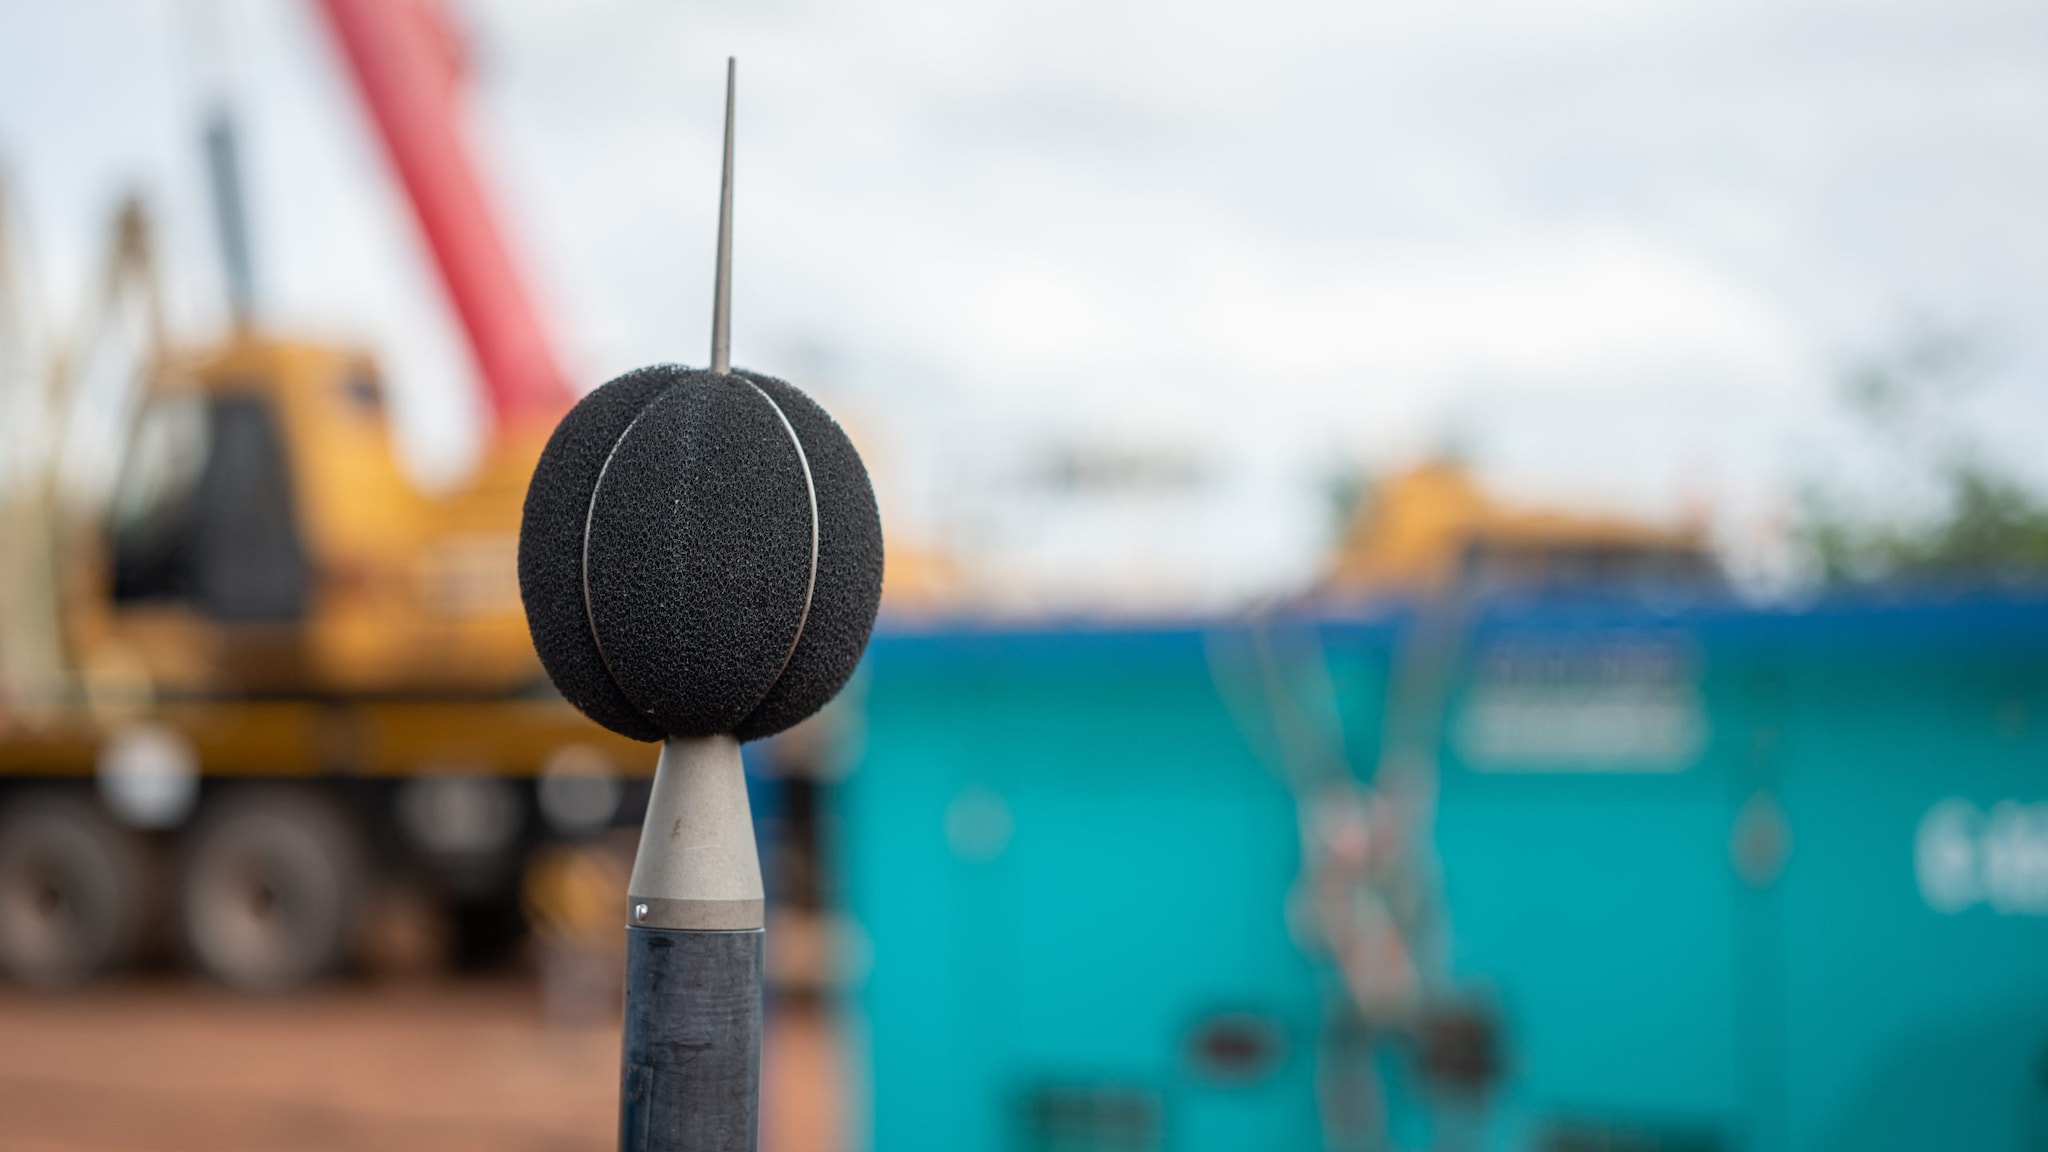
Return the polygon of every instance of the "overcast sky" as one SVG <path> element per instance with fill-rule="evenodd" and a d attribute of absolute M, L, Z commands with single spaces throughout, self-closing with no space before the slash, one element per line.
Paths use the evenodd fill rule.
<path fill-rule="evenodd" d="M 855 430 L 878 469 L 891 531 L 951 543 L 985 567 L 1070 600 L 1152 591 L 1181 603 L 1212 603 L 1301 579 L 1322 542 L 1320 479 L 1347 460 L 1385 469 L 1455 443 L 1502 492 L 1663 516 L 1707 509 L 1735 550 L 1762 556 L 1796 486 L 1818 473 L 1881 467 L 1848 447 L 1833 395 L 1841 366 L 1925 325 L 1965 330 L 1986 347 L 1991 381 L 1971 402 L 1970 423 L 2009 458 L 2047 480 L 2048 378 L 2048 8 L 2003 0 L 1389 3 L 1064 0 L 945 5 L 896 0 L 759 0 L 721 5 L 640 0 L 500 0 L 456 5 L 474 60 L 474 145 L 568 365 L 585 387 L 649 359 L 705 359 L 722 57 L 741 57 L 735 359 L 809 386 Z M 118 190 L 139 184 L 163 216 L 183 330 L 203 335 L 222 313 L 196 138 L 205 76 L 226 74 L 244 118 L 264 314 L 278 326 L 370 342 L 389 364 L 409 460 L 430 481 L 455 475 L 475 450 L 473 374 L 411 223 L 310 5 L 283 0 L 0 0 L 0 157 L 52 316 L 75 308 Z M 1076 456 L 1128 481 L 1106 494 L 1066 495 L 1043 479 Z"/>

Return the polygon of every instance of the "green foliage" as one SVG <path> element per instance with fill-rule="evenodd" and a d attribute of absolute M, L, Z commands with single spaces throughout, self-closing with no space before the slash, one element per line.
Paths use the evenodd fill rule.
<path fill-rule="evenodd" d="M 2048 584 L 2048 500 L 1994 461 L 1953 423 L 1954 400 L 1968 388 L 1979 362 L 1976 346 L 1952 334 L 1914 339 L 1895 354 L 1849 375 L 1844 398 L 1865 429 L 1900 467 L 1930 481 L 1936 496 L 1932 512 L 1914 517 L 1859 514 L 1841 493 L 1825 485 L 1809 484 L 1800 509 L 1797 540 L 1823 583 L 1834 586 L 1887 584 Z"/>
<path fill-rule="evenodd" d="M 1824 582 L 1835 586 L 1886 583 L 2018 584 L 2048 582 L 2048 507 L 2038 495 L 1979 461 L 1966 459 L 1949 464 L 1942 475 L 1943 507 L 1939 515 L 1918 522 L 1902 523 L 1858 517 L 1843 510 L 1839 502 L 1810 492 L 1800 526 L 1801 540 Z"/>

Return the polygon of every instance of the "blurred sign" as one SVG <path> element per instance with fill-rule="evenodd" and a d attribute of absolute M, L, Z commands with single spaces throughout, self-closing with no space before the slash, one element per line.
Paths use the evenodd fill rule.
<path fill-rule="evenodd" d="M 1936 804 L 1921 818 L 1915 838 L 1915 872 L 1922 898 L 1938 913 L 1956 914 L 1982 903 L 2001 914 L 2048 915 L 2048 803 L 2028 803 L 2010 799 L 1999 801 L 1986 813 L 1969 800 L 1951 797 Z"/>
<path fill-rule="evenodd" d="M 1707 725 L 1698 690 L 1696 660 L 1684 643 L 1658 638 L 1631 637 L 1595 640 L 1502 641 L 1480 651 L 1471 691 L 1454 737 L 1465 764 L 1477 771 L 1609 772 L 1678 772 L 1692 764 L 1704 746 Z"/>

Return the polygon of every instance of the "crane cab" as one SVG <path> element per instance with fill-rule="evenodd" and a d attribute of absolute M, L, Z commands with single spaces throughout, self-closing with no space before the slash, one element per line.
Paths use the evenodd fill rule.
<path fill-rule="evenodd" d="M 372 360 L 357 351 L 306 343 L 244 339 L 212 353 L 170 363 L 153 377 L 143 396 L 97 540 L 71 586 L 83 653 L 110 652 L 143 672 L 154 689 L 179 695 L 316 694 L 445 690 L 486 693 L 513 689 L 539 675 L 524 629 L 516 578 L 518 489 L 531 453 L 500 449 L 460 489 L 426 494 L 406 476 L 395 449 L 382 381 Z"/>

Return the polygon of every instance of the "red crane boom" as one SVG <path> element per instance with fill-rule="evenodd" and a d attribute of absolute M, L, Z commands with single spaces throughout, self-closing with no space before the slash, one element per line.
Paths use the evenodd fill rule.
<path fill-rule="evenodd" d="M 535 309 L 505 244 L 459 129 L 459 55 L 442 14 L 432 0 L 317 0 L 397 174 L 466 334 L 500 434 L 516 426 L 555 421 L 573 399 Z"/>

